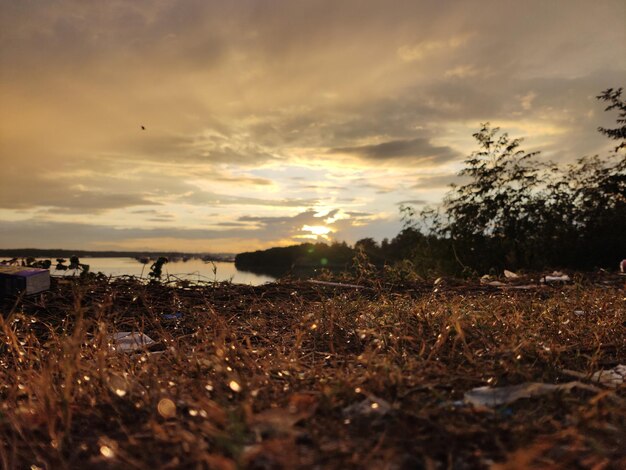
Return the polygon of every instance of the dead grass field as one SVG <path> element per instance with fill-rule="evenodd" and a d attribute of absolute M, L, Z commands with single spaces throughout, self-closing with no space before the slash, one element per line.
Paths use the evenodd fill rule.
<path fill-rule="evenodd" d="M 463 401 L 464 393 L 480 385 L 498 387 L 531 381 L 554 384 L 577 380 L 589 384 L 592 372 L 626 363 L 626 302 L 623 278 L 600 282 L 580 275 L 570 285 L 511 290 L 447 281 L 437 284 L 416 281 L 399 284 L 370 283 L 365 290 L 288 281 L 256 287 L 229 285 L 144 285 L 133 279 L 56 281 L 51 291 L 32 298 L 0 300 L 0 461 L 3 468 L 126 468 L 193 468 L 228 469 L 328 468 L 415 469 L 515 468 L 588 469 L 626 468 L 626 389 L 601 386 L 548 394 L 490 408 L 473 406 Z M 113 349 L 110 334 L 120 331 L 141 331 L 156 341 L 150 348 L 127 354 Z"/>

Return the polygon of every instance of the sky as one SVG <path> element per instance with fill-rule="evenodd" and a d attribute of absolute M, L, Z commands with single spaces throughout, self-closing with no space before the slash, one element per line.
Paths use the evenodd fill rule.
<path fill-rule="evenodd" d="M 174 250 L 188 252 L 239 252 L 304 242 L 394 237 L 401 228 L 399 205 L 408 203 L 418 208 L 439 203 L 469 154 L 477 148 L 472 136 L 485 121 L 523 139 L 525 150 L 541 150 L 541 158 L 565 164 L 585 155 L 607 153 L 614 145 L 596 131 L 598 126 L 611 126 L 615 120 L 595 98 L 604 88 L 626 86 L 626 1 L 600 0 L 508 1 L 218 0 L 0 0 L 0 248 L 32 247 L 101 250 Z"/>

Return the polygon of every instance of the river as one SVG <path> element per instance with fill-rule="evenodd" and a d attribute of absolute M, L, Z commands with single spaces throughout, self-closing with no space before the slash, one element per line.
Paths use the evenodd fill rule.
<path fill-rule="evenodd" d="M 274 277 L 238 270 L 232 262 L 205 262 L 200 259 L 190 259 L 186 261 L 173 261 L 164 265 L 162 271 L 163 275 L 162 279 L 167 279 L 167 275 L 194 281 L 229 281 L 240 284 L 258 285 L 274 281 Z M 152 261 L 145 265 L 134 259 L 121 257 L 117 258 L 84 257 L 80 259 L 80 263 L 89 265 L 89 270 L 94 273 L 101 272 L 108 276 L 130 275 L 147 278 Z M 75 271 L 60 271 L 55 269 L 56 263 L 54 259 L 50 271 L 53 276 L 72 275 Z"/>

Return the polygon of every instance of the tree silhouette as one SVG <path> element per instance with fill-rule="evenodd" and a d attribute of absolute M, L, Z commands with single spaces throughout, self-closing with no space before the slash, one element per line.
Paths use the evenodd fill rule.
<path fill-rule="evenodd" d="M 550 165 L 539 163 L 535 158 L 540 152 L 527 152 L 520 148 L 522 139 L 513 139 L 498 129 L 485 122 L 474 136 L 480 148 L 465 159 L 465 168 L 458 174 L 469 178 L 469 183 L 453 188 L 445 197 L 443 207 L 445 214 L 443 225 L 438 225 L 439 234 L 450 238 L 460 262 L 480 266 L 485 259 L 485 251 L 490 250 L 489 259 L 500 257 L 499 265 L 512 268 L 528 263 L 528 248 L 535 238 L 535 230 L 539 221 L 539 194 L 537 189 L 546 182 L 546 176 L 550 170 Z"/>
<path fill-rule="evenodd" d="M 605 111 L 610 111 L 616 108 L 619 112 L 617 120 L 618 127 L 611 129 L 602 127 L 598 127 L 598 131 L 602 133 L 611 139 L 620 141 L 614 151 L 618 151 L 626 146 L 626 102 L 621 97 L 622 89 L 621 87 L 617 89 L 609 88 L 605 90 L 595 98 L 610 103 L 605 109 Z"/>

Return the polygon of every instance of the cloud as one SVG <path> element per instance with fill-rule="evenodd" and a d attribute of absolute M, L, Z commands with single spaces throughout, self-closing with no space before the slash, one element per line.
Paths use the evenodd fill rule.
<path fill-rule="evenodd" d="M 333 238 L 354 242 L 356 233 L 361 239 L 366 230 L 372 231 L 372 224 L 399 227 L 399 223 L 387 221 L 376 215 L 361 213 L 340 217 L 336 217 L 341 211 L 337 208 L 325 213 L 320 213 L 312 208 L 290 216 L 256 216 L 252 215 L 240 216 L 236 221 L 213 223 L 218 228 L 187 228 L 183 226 L 172 226 L 158 225 L 150 228 L 142 227 L 120 227 L 90 223 L 64 222 L 30 219 L 15 221 L 5 221 L 0 226 L 0 247 L 13 248 L 26 247 L 92 249 L 164 249 L 164 242 L 181 251 L 181 245 L 176 244 L 176 240 L 189 246 L 193 246 L 196 251 L 211 251 L 218 240 L 221 251 L 228 244 L 226 240 L 231 239 L 234 251 L 242 251 L 255 248 L 297 243 L 312 239 L 310 228 L 327 227 Z M 319 241 L 329 240 L 320 230 Z M 46 233 L 45 239 L 41 237 L 40 233 Z"/>
<path fill-rule="evenodd" d="M 176 198 L 177 202 L 181 202 L 191 204 L 208 206 L 231 205 L 254 206 L 287 207 L 305 207 L 314 205 L 319 201 L 316 199 L 294 198 L 296 199 L 286 198 L 279 199 L 236 196 L 216 193 L 208 191 L 194 190 L 180 195 Z"/>
<path fill-rule="evenodd" d="M 626 32 L 622 25 L 626 4 L 619 0 L 555 2 L 540 1 L 457 2 L 349 0 L 224 2 L 200 0 L 177 2 L 153 0 L 86 2 L 75 0 L 36 1 L 0 2 L 0 100 L 3 104 L 0 114 L 0 210 L 7 221 L 37 213 L 56 223 L 69 223 L 85 213 L 97 231 L 77 228 L 83 237 L 106 242 L 109 227 L 149 224 L 167 225 L 165 213 L 173 215 L 180 226 L 195 227 L 205 219 L 237 243 L 244 243 L 236 230 L 218 222 L 247 233 L 255 228 L 258 238 L 244 238 L 251 244 L 287 240 L 303 226 L 321 222 L 313 215 L 300 215 L 310 208 L 341 206 L 351 219 L 335 221 L 334 236 L 354 237 L 369 230 L 378 237 L 393 235 L 398 200 L 438 200 L 476 144 L 470 135 L 486 120 L 524 141 L 526 150 L 543 150 L 542 157 L 566 163 L 582 155 L 607 152 L 612 145 L 595 128 L 613 125 L 615 117 L 593 98 L 604 88 L 619 86 L 625 74 Z M 160 232 L 161 244 L 188 235 L 181 232 Z M 147 244 L 157 232 L 146 232 L 134 241 Z M 277 219 L 238 222 L 245 216 Z"/>
<path fill-rule="evenodd" d="M 338 240 L 355 241 L 353 233 L 361 233 L 368 227 L 371 233 L 373 226 L 380 224 L 381 219 L 378 215 L 362 212 L 345 212 L 336 208 L 326 212 L 319 212 L 314 209 L 309 209 L 292 216 L 242 216 L 237 221 L 249 223 L 257 223 L 259 232 L 271 233 L 283 239 L 289 239 L 295 242 L 306 240 L 328 241 L 332 239 Z"/>
<path fill-rule="evenodd" d="M 491 73 L 488 69 L 482 71 L 478 69 L 472 64 L 465 64 L 463 65 L 459 65 L 445 71 L 444 77 L 448 78 L 463 79 L 480 75 L 486 76 Z"/>
<path fill-rule="evenodd" d="M 411 187 L 414 189 L 422 189 L 445 188 L 449 188 L 452 183 L 458 185 L 463 184 L 468 181 L 468 177 L 462 177 L 456 174 L 442 174 L 444 175 L 439 175 L 419 176 L 418 182 Z"/>
<path fill-rule="evenodd" d="M 15 188 L 8 184 L 0 185 L 0 208 L 21 210 L 42 207 L 48 208 L 51 213 L 93 213 L 97 214 L 114 209 L 130 208 L 136 206 L 150 206 L 159 205 L 159 203 L 151 200 L 147 195 L 139 193 L 124 193 L 110 192 L 80 188 L 72 185 L 66 185 L 58 181 L 48 181 L 35 179 L 30 181 L 20 189 Z"/>
<path fill-rule="evenodd" d="M 423 205 L 428 203 L 428 201 L 421 199 L 414 199 L 410 200 L 406 200 L 397 202 L 396 204 L 400 206 L 401 205 Z"/>
<path fill-rule="evenodd" d="M 404 45 L 398 48 L 398 55 L 404 62 L 411 62 L 424 59 L 433 54 L 438 54 L 447 53 L 464 45 L 471 38 L 472 34 L 464 34 L 466 35 L 454 36 L 444 40 L 432 40 L 419 42 L 418 44 L 412 45 Z"/>
<path fill-rule="evenodd" d="M 329 150 L 328 153 L 333 154 L 349 154 L 357 156 L 364 159 L 377 160 L 409 159 L 437 163 L 443 163 L 452 159 L 459 155 L 454 150 L 447 146 L 435 146 L 430 143 L 428 139 L 422 138 L 413 138 L 415 139 L 386 141 L 378 144 L 374 144 L 359 146 L 334 148 Z"/>

